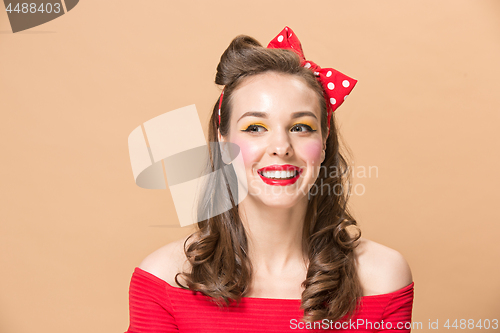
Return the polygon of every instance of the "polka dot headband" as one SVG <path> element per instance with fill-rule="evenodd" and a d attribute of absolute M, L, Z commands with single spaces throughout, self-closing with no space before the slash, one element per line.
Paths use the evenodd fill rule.
<path fill-rule="evenodd" d="M 325 97 L 328 105 L 327 117 L 328 134 L 330 129 L 330 121 L 332 113 L 341 105 L 353 89 L 357 82 L 358 81 L 332 68 L 322 68 L 312 61 L 305 59 L 300 41 L 290 27 L 286 27 L 268 44 L 267 48 L 290 49 L 299 55 L 302 67 L 308 68 L 313 72 L 317 79 L 321 84 L 325 93 Z M 219 102 L 219 108 L 218 113 L 220 126 L 220 119 L 221 105 L 224 92 L 223 90 Z"/>

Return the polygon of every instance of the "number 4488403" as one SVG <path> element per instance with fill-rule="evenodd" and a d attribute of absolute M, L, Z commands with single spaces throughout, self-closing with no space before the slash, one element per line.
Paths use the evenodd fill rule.
<path fill-rule="evenodd" d="M 486 319 L 482 320 L 482 319 L 477 320 L 471 319 L 465 320 L 467 319 L 455 319 L 450 325 L 450 320 L 449 318 L 443 326 L 449 329 L 451 328 L 460 329 L 498 329 L 498 319 Z"/>
<path fill-rule="evenodd" d="M 7 7 L 6 6 L 6 11 L 9 13 L 15 12 L 20 13 L 53 13 L 51 12 L 57 13 L 61 13 L 61 4 L 56 2 L 55 4 L 49 3 L 42 3 L 37 7 L 37 3 L 17 3 L 12 10 L 12 3 L 9 3 Z"/>

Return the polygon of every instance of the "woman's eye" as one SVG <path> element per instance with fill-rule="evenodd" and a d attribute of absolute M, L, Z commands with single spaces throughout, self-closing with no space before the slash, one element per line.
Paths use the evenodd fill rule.
<path fill-rule="evenodd" d="M 260 125 L 250 125 L 243 131 L 247 132 L 251 132 L 254 133 L 263 132 L 267 130 L 266 128 Z"/>
<path fill-rule="evenodd" d="M 303 124 L 295 124 L 291 129 L 292 132 L 315 132 L 309 125 Z"/>

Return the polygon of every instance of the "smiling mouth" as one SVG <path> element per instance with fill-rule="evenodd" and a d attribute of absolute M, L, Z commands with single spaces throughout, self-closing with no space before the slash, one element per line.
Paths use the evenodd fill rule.
<path fill-rule="evenodd" d="M 279 180 L 283 180 L 292 179 L 296 177 L 299 173 L 299 171 L 297 170 L 291 170 L 287 171 L 258 171 L 259 175 L 266 178 L 270 179 Z"/>
<path fill-rule="evenodd" d="M 275 186 L 286 186 L 294 184 L 299 178 L 303 170 L 304 169 L 291 165 L 288 164 L 284 165 L 274 165 L 262 168 L 256 171 L 264 183 Z"/>

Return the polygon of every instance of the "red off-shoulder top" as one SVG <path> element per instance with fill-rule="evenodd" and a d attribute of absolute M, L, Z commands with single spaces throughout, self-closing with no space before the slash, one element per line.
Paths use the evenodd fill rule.
<path fill-rule="evenodd" d="M 194 333 L 210 332 L 215 333 L 237 332 L 242 333 L 273 332 L 349 332 L 353 333 L 380 332 L 410 332 L 414 290 L 414 283 L 394 292 L 362 297 L 360 305 L 351 319 L 332 322 L 325 320 L 307 324 L 301 320 L 304 311 L 300 309 L 300 299 L 279 299 L 243 297 L 238 305 L 232 305 L 228 307 L 219 307 L 208 297 L 200 293 L 172 286 L 155 275 L 136 267 L 131 278 L 129 293 L 130 325 L 125 333 L 167 333 L 171 332 Z"/>

